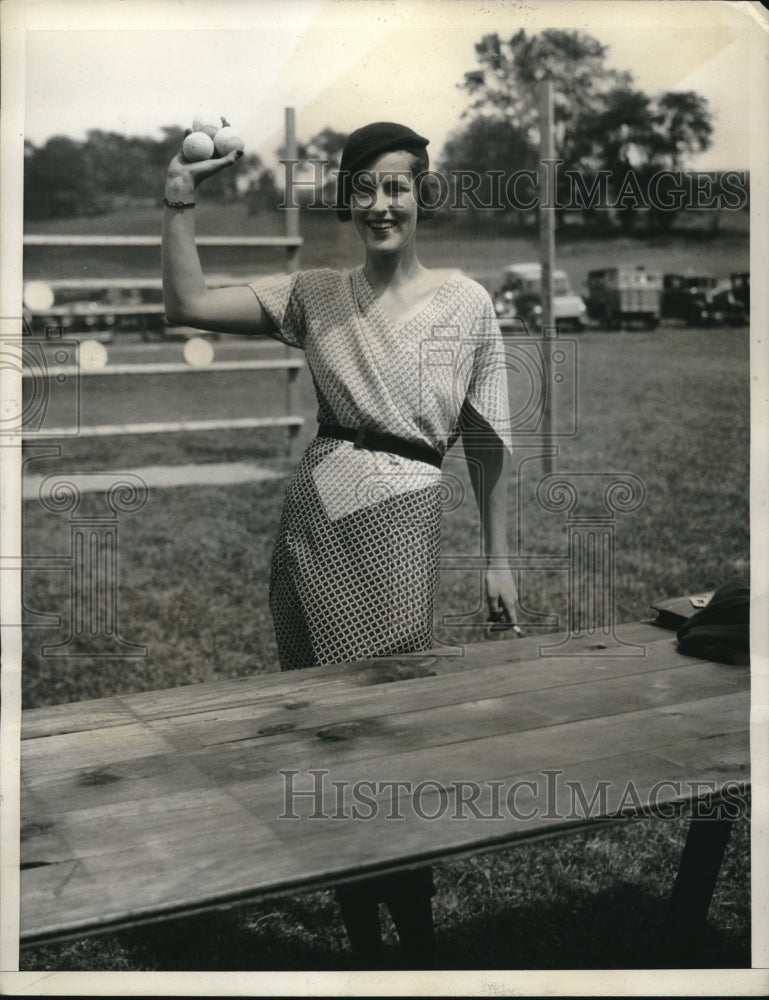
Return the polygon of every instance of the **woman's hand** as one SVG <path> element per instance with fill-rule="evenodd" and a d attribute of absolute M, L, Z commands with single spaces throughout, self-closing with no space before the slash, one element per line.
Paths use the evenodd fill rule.
<path fill-rule="evenodd" d="M 485 576 L 486 594 L 490 621 L 514 625 L 519 615 L 519 604 L 517 590 L 512 573 L 509 568 L 503 567 L 491 568 L 486 569 Z"/>
<path fill-rule="evenodd" d="M 230 167 L 243 155 L 242 150 L 234 150 L 224 156 L 200 161 L 189 161 L 180 150 L 170 162 L 167 173 L 165 196 L 173 201 L 182 201 L 191 196 L 199 184 L 209 177 L 223 169 Z"/>

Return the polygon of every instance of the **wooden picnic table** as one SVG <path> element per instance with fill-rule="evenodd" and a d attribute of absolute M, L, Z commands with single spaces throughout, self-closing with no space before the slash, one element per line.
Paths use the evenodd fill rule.
<path fill-rule="evenodd" d="M 23 715 L 21 942 L 29 944 L 104 931 L 280 894 L 323 888 L 358 878 L 589 827 L 654 806 L 661 815 L 697 801 L 709 812 L 694 814 L 673 901 L 674 917 L 704 919 L 738 801 L 749 780 L 749 670 L 678 654 L 673 633 L 639 622 L 616 628 L 621 644 L 587 635 L 568 644 L 569 655 L 553 655 L 557 634 L 468 644 L 464 657 L 447 650 L 288 673 L 261 675 L 24 711 Z"/>

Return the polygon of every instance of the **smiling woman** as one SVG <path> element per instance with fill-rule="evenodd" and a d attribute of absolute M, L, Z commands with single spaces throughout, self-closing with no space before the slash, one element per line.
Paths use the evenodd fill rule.
<path fill-rule="evenodd" d="M 190 325 L 243 334 L 266 334 L 305 352 L 318 400 L 318 435 L 309 445 L 287 490 L 272 559 L 270 601 L 282 670 L 428 650 L 435 645 L 432 632 L 438 573 L 442 510 L 452 491 L 439 472 L 445 453 L 461 436 L 480 515 L 486 564 L 485 580 L 490 620 L 513 624 L 518 608 L 517 590 L 507 562 L 507 458 L 511 445 L 504 350 L 492 303 L 484 289 L 457 271 L 427 270 L 418 259 L 415 240 L 422 211 L 416 177 L 428 168 L 427 139 L 398 123 L 378 122 L 352 132 L 342 156 L 336 207 L 341 222 L 352 221 L 364 251 L 364 264 L 349 271 L 309 270 L 245 286 L 207 289 L 196 250 L 193 220 L 196 188 L 207 176 L 234 163 L 238 153 L 196 163 L 178 154 L 169 166 L 163 239 L 163 276 L 167 316 Z M 409 873 L 364 880 L 337 892 L 354 953 L 365 967 L 381 965 L 378 901 L 386 901 L 401 938 L 404 967 L 436 962 L 431 910 L 432 878 L 429 868 Z"/>

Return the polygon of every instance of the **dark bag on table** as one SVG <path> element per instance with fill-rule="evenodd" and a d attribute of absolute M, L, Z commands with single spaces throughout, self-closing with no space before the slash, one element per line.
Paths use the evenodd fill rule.
<path fill-rule="evenodd" d="M 749 586 L 736 582 L 730 582 L 717 589 L 706 606 L 691 616 L 676 632 L 680 653 L 725 663 L 740 665 L 749 665 Z"/>

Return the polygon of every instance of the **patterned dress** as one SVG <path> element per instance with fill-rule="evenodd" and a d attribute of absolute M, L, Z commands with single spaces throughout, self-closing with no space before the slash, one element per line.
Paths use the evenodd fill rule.
<path fill-rule="evenodd" d="M 270 600 L 282 670 L 430 649 L 440 546 L 441 513 L 446 494 L 440 470 L 424 462 L 360 448 L 349 442 L 318 436 L 308 447 L 286 493 L 271 569 Z M 383 312 L 361 267 L 349 271 L 313 270 L 256 282 L 251 286 L 275 326 L 275 338 L 304 350 L 318 400 L 318 422 L 394 435 L 445 453 L 469 423 L 492 430 L 510 448 L 507 384 L 501 337 L 490 298 L 482 287 L 457 272 L 440 285 L 429 302 L 395 325 Z"/>

